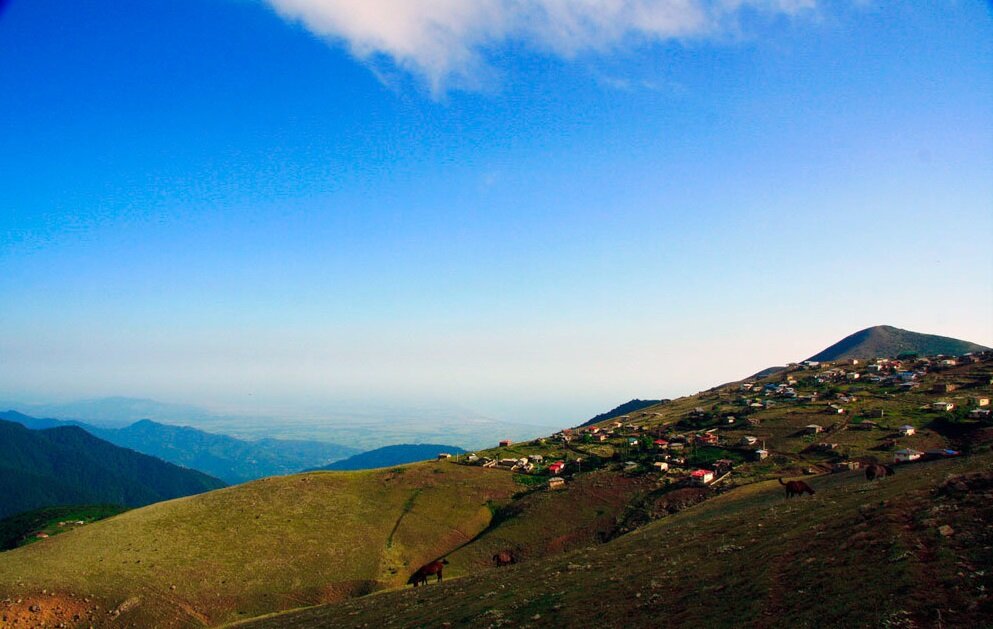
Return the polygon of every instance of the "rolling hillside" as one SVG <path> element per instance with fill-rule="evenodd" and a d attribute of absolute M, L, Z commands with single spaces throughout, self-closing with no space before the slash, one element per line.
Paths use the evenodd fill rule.
<path fill-rule="evenodd" d="M 889 326 L 883 325 L 868 328 L 855 333 L 816 354 L 808 359 L 814 361 L 832 361 L 855 358 L 864 359 L 879 357 L 895 358 L 903 354 L 914 354 L 922 356 L 945 355 L 954 356 L 991 349 L 974 343 L 948 337 L 913 332 Z"/>
<path fill-rule="evenodd" d="M 251 621 L 268 627 L 379 626 L 696 626 L 932 626 L 939 607 L 948 626 L 974 626 L 992 613 L 983 592 L 993 587 L 983 567 L 993 560 L 988 496 L 993 495 L 993 420 L 988 412 L 993 394 L 993 352 L 947 360 L 933 358 L 796 365 L 762 378 L 730 383 L 580 429 L 565 429 L 548 437 L 477 452 L 477 457 L 358 472 L 321 472 L 270 479 L 143 508 L 0 555 L 0 596 L 23 600 L 4 609 L 10 616 L 31 621 L 30 606 L 48 601 L 49 621 L 79 614 L 81 626 L 202 626 L 323 603 L 331 605 Z M 418 565 L 446 556 L 446 583 L 395 593 Z M 775 477 L 803 477 L 818 493 L 786 501 Z M 893 465 L 897 475 L 870 484 L 856 467 L 874 462 Z M 691 470 L 718 470 L 719 479 L 707 485 L 692 482 Z M 510 552 L 519 563 L 495 571 L 492 556 Z M 552 461 L 563 461 L 558 492 L 549 488 Z M 902 451 L 921 460 L 893 464 Z"/>
<path fill-rule="evenodd" d="M 46 506 L 92 503 L 108 503 L 129 506 L 140 506 L 163 500 L 200 493 L 225 486 L 223 482 L 199 472 L 179 467 L 155 458 L 112 445 L 91 435 L 80 428 L 71 426 L 35 431 L 16 423 L 0 420 L 0 441 L 4 454 L 0 461 L 0 517 Z"/>
<path fill-rule="evenodd" d="M 457 454 L 462 454 L 467 451 L 456 446 L 436 444 L 399 444 L 384 447 L 357 454 L 345 459 L 330 464 L 317 469 L 332 471 L 348 471 L 372 469 L 405 464 L 424 460 L 435 459 L 440 453 Z"/>
<path fill-rule="evenodd" d="M 265 479 L 200 495 L 139 508 L 0 555 L 0 597 L 21 598 L 22 606 L 0 610 L 12 616 L 37 604 L 54 615 L 57 609 L 81 615 L 81 626 L 110 624 L 141 627 L 178 627 L 212 625 L 268 612 L 341 599 L 403 584 L 412 569 L 465 543 L 487 528 L 492 516 L 491 505 L 507 501 L 517 488 L 511 475 L 498 471 L 432 462 L 398 468 L 359 472 L 321 472 Z M 40 596 L 42 589 L 56 594 Z"/>
<path fill-rule="evenodd" d="M 993 617 L 993 602 L 988 593 L 993 584 L 993 503 L 982 496 L 993 490 L 993 457 L 987 454 L 972 460 L 950 460 L 921 464 L 894 477 L 870 483 L 854 471 L 811 479 L 816 495 L 788 499 L 775 481 L 754 484 L 719 496 L 608 543 L 545 560 L 482 570 L 460 579 L 257 619 L 234 625 L 242 629 L 305 629 L 323 627 L 660 627 L 981 627 Z"/>

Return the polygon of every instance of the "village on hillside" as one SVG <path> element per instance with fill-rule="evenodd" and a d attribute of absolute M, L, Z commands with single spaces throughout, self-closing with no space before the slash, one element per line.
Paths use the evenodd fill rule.
<path fill-rule="evenodd" d="M 919 356 L 794 363 L 768 376 L 727 384 L 695 395 L 668 401 L 584 427 L 563 429 L 546 438 L 519 443 L 502 440 L 496 448 L 454 457 L 457 463 L 501 469 L 520 475 L 520 484 L 560 491 L 579 474 L 605 468 L 628 475 L 654 477 L 659 488 L 709 487 L 720 490 L 778 476 L 823 474 L 858 470 L 872 463 L 903 466 L 930 459 L 952 457 L 968 452 L 972 443 L 993 438 L 990 400 L 993 395 L 993 351 L 955 356 Z M 440 459 L 453 458 L 442 452 Z"/>

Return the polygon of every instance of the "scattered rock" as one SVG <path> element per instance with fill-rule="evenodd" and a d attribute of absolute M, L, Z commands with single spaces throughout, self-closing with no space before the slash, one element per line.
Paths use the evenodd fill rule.
<path fill-rule="evenodd" d="M 955 531 L 951 526 L 946 524 L 939 527 L 938 531 L 941 535 L 945 537 L 949 537 L 953 535 Z"/>

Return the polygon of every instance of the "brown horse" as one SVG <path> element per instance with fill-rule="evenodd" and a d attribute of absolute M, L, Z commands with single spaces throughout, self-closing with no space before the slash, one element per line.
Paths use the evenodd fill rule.
<path fill-rule="evenodd" d="M 407 583 L 416 587 L 421 584 L 427 585 L 428 576 L 437 575 L 437 582 L 442 581 L 442 573 L 444 566 L 450 563 L 445 559 L 431 562 L 422 566 L 408 579 Z"/>
<path fill-rule="evenodd" d="M 502 551 L 492 557 L 496 566 L 500 567 L 516 563 L 516 559 L 510 551 Z"/>
<path fill-rule="evenodd" d="M 779 483 L 785 487 L 786 497 L 789 498 L 795 496 L 800 496 L 807 493 L 814 496 L 815 492 L 808 484 L 803 481 L 792 481 L 784 482 L 782 478 L 779 478 Z"/>
<path fill-rule="evenodd" d="M 875 479 L 893 475 L 895 473 L 892 467 L 886 465 L 876 464 L 871 464 L 866 467 L 865 472 L 866 479 L 870 481 Z"/>

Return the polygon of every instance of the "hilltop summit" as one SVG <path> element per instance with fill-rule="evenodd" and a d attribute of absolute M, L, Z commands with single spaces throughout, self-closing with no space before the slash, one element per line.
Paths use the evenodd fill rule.
<path fill-rule="evenodd" d="M 970 342 L 948 337 L 914 332 L 886 325 L 879 325 L 861 330 L 843 339 L 809 358 L 813 361 L 829 361 L 856 358 L 895 357 L 901 354 L 910 353 L 921 355 L 959 355 L 971 352 L 983 351 L 991 348 Z"/>

